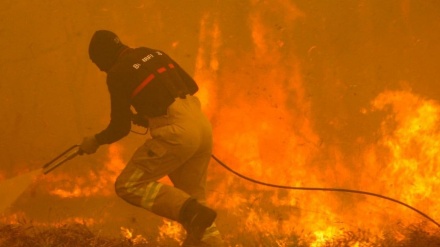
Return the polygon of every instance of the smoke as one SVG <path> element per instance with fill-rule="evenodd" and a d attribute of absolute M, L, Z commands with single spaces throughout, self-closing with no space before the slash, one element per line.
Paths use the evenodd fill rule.
<path fill-rule="evenodd" d="M 0 195 L 1 199 L 0 202 L 0 215 L 5 213 L 6 210 L 16 201 L 19 196 L 21 196 L 24 191 L 29 188 L 29 186 L 33 183 L 37 176 L 42 174 L 42 169 L 38 169 L 4 180 L 0 180 Z"/>

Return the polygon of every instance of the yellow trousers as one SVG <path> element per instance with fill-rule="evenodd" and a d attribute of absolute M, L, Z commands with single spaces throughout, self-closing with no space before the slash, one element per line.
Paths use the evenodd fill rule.
<path fill-rule="evenodd" d="M 185 201 L 191 197 L 196 198 L 200 203 L 205 203 L 205 189 L 207 170 L 212 150 L 212 129 L 210 123 L 202 111 L 199 99 L 194 96 L 188 96 L 184 99 L 178 98 L 169 106 L 167 115 L 149 119 L 149 125 L 152 138 L 147 140 L 143 145 L 138 148 L 125 168 L 118 177 L 115 184 L 116 194 L 133 205 L 144 208 L 160 216 L 173 220 L 178 220 L 181 207 Z M 165 185 L 156 181 L 164 176 L 168 176 L 172 182 L 174 186 Z"/>

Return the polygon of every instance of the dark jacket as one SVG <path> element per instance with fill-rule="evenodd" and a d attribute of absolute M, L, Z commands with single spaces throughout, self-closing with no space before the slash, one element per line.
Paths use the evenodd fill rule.
<path fill-rule="evenodd" d="M 162 51 L 155 50 L 148 48 L 143 47 L 139 48 L 127 48 L 121 52 L 118 59 L 112 67 L 107 73 L 107 84 L 110 95 L 111 103 L 111 119 L 108 127 L 95 136 L 99 144 L 109 144 L 118 141 L 130 132 L 132 114 L 129 106 L 133 106 L 137 113 L 149 117 L 154 117 L 166 114 L 168 106 L 173 103 L 175 98 L 181 96 L 188 94 L 194 94 L 198 89 L 197 85 L 193 79 L 174 61 Z"/>

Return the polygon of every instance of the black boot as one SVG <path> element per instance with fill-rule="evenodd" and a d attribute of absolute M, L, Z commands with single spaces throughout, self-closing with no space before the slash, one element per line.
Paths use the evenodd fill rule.
<path fill-rule="evenodd" d="M 182 246 L 195 246 L 201 243 L 202 238 L 206 229 L 212 225 L 217 215 L 215 211 L 199 203 L 196 199 L 190 198 L 184 204 L 181 209 L 179 217 L 179 221 L 183 226 L 186 230 L 187 234 L 186 238 Z"/>

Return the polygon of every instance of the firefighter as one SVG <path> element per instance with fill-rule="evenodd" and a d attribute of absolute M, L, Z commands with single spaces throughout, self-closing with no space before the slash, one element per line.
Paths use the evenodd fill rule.
<path fill-rule="evenodd" d="M 107 30 L 97 30 L 92 37 L 89 46 L 89 57 L 99 69 L 107 74 L 106 80 L 111 100 L 111 118 L 107 128 L 95 135 L 85 137 L 80 146 L 80 153 L 94 154 L 101 145 L 114 143 L 127 135 L 130 131 L 132 122 L 148 128 L 152 138 L 148 138 L 135 152 L 115 182 L 115 188 L 117 195 L 129 203 L 147 210 L 155 214 L 181 223 L 186 231 L 186 237 L 182 246 L 208 246 L 209 239 L 215 239 L 217 245 L 222 242 L 215 224 L 216 212 L 205 205 L 205 186 L 208 166 L 212 149 L 212 131 L 210 123 L 202 111 L 199 99 L 194 94 L 199 90 L 196 82 L 172 59 L 162 51 L 143 47 L 131 48 L 122 43 L 116 34 Z M 175 186 L 170 186 L 157 181 L 167 175 Z"/>

